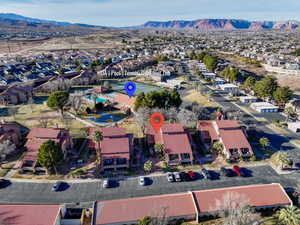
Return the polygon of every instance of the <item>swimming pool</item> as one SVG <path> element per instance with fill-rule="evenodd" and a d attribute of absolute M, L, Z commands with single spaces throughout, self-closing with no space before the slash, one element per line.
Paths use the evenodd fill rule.
<path fill-rule="evenodd" d="M 90 120 L 97 123 L 107 123 L 116 122 L 120 120 L 122 118 L 120 118 L 116 116 L 111 115 L 104 113 L 100 114 L 98 114 L 93 117 L 87 118 Z"/>
<path fill-rule="evenodd" d="M 104 103 L 107 99 L 99 97 L 96 98 L 96 103 Z M 90 95 L 89 94 L 86 98 L 89 100 L 94 101 L 93 97 Z"/>

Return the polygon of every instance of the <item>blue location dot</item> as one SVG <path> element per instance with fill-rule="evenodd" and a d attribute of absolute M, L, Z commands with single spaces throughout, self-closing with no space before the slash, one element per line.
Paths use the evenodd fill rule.
<path fill-rule="evenodd" d="M 129 97 L 132 97 L 136 90 L 136 85 L 135 83 L 130 81 L 131 82 L 127 82 L 124 87 L 124 88 L 127 93 Z"/>

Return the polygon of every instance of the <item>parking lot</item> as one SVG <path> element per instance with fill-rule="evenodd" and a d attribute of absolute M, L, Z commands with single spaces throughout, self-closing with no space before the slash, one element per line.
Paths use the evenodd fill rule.
<path fill-rule="evenodd" d="M 249 177 L 226 177 L 220 176 L 219 179 L 212 180 L 204 179 L 199 176 L 197 180 L 186 182 L 168 182 L 166 175 L 149 177 L 151 183 L 146 186 L 139 185 L 138 178 L 130 178 L 116 181 L 115 187 L 111 188 L 102 188 L 102 181 L 98 181 L 74 183 L 69 183 L 69 187 L 65 190 L 56 192 L 51 191 L 53 184 L 52 182 L 44 183 L 37 183 L 13 181 L 11 185 L 0 190 L 0 202 L 5 203 L 11 202 L 12 203 L 62 203 L 85 202 L 100 200 L 106 200 L 127 198 L 134 197 L 176 193 L 181 192 L 236 186 L 256 184 L 276 183 L 280 183 L 285 187 L 296 186 L 299 179 L 299 174 L 287 175 L 278 175 L 270 166 L 257 166 L 259 167 L 247 168 L 253 175 Z"/>

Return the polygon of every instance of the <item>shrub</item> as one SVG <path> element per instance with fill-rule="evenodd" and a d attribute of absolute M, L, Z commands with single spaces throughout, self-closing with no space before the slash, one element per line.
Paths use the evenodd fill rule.
<path fill-rule="evenodd" d="M 257 159 L 255 155 L 254 155 L 249 159 L 252 161 L 257 161 Z"/>

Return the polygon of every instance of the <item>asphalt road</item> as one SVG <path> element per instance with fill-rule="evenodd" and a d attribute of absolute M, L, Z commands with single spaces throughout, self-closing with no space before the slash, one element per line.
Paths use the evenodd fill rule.
<path fill-rule="evenodd" d="M 282 175 L 279 176 L 271 167 L 267 166 L 257 166 L 259 167 L 247 168 L 252 177 L 220 177 L 214 180 L 208 180 L 204 179 L 199 175 L 197 181 L 168 183 L 166 176 L 158 176 L 150 177 L 151 184 L 146 186 L 140 186 L 138 183 L 138 178 L 132 178 L 116 181 L 117 185 L 113 188 L 105 189 L 102 186 L 102 181 L 97 182 L 75 183 L 69 183 L 69 187 L 63 191 L 55 192 L 51 191 L 52 183 L 12 182 L 10 186 L 0 189 L 0 203 L 47 203 L 51 204 L 84 202 L 127 198 L 154 195 L 166 194 L 184 192 L 191 190 L 201 190 L 226 187 L 246 185 L 257 184 L 280 183 L 287 187 L 297 186 L 297 181 L 300 177 L 300 174 Z"/>

